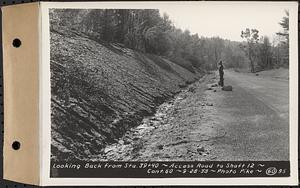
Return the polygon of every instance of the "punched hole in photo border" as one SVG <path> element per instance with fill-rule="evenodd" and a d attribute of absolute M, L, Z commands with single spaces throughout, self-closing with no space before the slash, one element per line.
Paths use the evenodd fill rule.
<path fill-rule="evenodd" d="M 22 43 L 20 39 L 16 38 L 12 41 L 14 42 L 12 43 L 15 48 L 19 48 L 20 47 Z"/>
<path fill-rule="evenodd" d="M 19 150 L 21 146 L 21 143 L 18 141 L 14 141 L 12 144 L 12 148 L 15 150 Z"/>

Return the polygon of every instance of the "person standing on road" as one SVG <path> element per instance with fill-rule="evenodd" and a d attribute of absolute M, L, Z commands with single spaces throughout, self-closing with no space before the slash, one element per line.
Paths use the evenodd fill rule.
<path fill-rule="evenodd" d="M 224 85 L 224 69 L 223 71 L 224 68 L 221 60 L 219 63 L 219 73 L 220 79 L 219 84 L 222 88 Z"/>

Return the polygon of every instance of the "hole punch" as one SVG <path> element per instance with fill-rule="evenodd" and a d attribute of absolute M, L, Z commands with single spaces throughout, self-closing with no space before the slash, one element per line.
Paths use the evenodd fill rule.
<path fill-rule="evenodd" d="M 16 141 L 14 141 L 12 145 L 12 148 L 15 150 L 19 150 L 21 145 L 20 142 Z"/>
<path fill-rule="evenodd" d="M 21 46 L 21 40 L 17 38 L 13 40 L 13 43 L 12 43 L 15 48 L 17 48 Z"/>

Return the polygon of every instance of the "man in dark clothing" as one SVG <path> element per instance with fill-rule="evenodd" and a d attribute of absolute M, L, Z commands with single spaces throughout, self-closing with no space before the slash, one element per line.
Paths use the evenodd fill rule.
<path fill-rule="evenodd" d="M 224 68 L 221 60 L 219 63 L 219 73 L 220 79 L 219 84 L 222 88 L 224 85 L 224 69 L 223 71 Z"/>

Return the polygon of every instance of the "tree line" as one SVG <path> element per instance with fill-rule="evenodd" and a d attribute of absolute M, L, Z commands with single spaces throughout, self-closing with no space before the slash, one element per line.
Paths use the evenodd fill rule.
<path fill-rule="evenodd" d="M 277 36 L 274 40 L 272 45 L 270 40 L 267 36 L 259 37 L 259 31 L 256 29 L 251 29 L 247 28 L 243 31 L 241 31 L 241 37 L 246 41 L 240 44 L 240 46 L 248 57 L 249 60 L 250 70 L 252 72 L 269 69 L 280 67 L 289 67 L 289 15 L 288 11 L 285 11 L 285 15 L 279 23 L 284 31 L 275 33 Z"/>
<path fill-rule="evenodd" d="M 104 43 L 117 43 L 140 52 L 153 54 L 163 56 L 193 72 L 203 69 L 208 70 L 213 70 L 217 68 L 218 61 L 223 60 L 226 67 L 244 68 L 249 64 L 252 72 L 256 70 L 272 68 L 279 66 L 288 65 L 288 57 L 286 51 L 288 52 L 288 25 L 286 28 L 286 16 L 280 23 L 285 31 L 277 35 L 282 36 L 286 39 L 281 41 L 276 44 L 271 44 L 268 37 L 259 37 L 257 29 L 247 29 L 243 31 L 241 36 L 245 39 L 245 42 L 236 42 L 216 37 L 209 38 L 203 37 L 199 37 L 198 34 L 193 34 L 188 30 L 183 30 L 176 28 L 166 13 L 161 15 L 158 9 L 93 9 L 89 10 L 79 9 L 52 9 L 50 12 L 51 30 L 63 28 L 85 34 L 94 40 Z"/>

